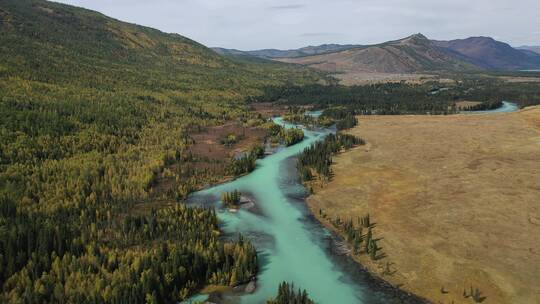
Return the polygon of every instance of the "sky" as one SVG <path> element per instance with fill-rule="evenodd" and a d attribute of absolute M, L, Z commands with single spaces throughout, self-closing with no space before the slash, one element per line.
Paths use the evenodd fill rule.
<path fill-rule="evenodd" d="M 415 33 L 421 33 L 432 39 L 444 40 L 477 36 L 489 36 L 515 46 L 528 45 L 540 45 L 540 0 L 352 0 L 175 0 L 55 0 L 61 2 L 95 10 L 120 20 L 156 28 L 163 31 L 183 35 L 211 47 L 215 46 L 248 50 L 267 48 L 290 49 L 326 43 L 355 44 L 372 44 L 402 38 Z"/>

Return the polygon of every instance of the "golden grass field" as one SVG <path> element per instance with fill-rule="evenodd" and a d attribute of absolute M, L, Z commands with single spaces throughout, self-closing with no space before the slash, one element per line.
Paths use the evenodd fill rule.
<path fill-rule="evenodd" d="M 331 181 L 308 198 L 308 204 L 317 216 L 320 207 L 332 218 L 339 216 L 344 219 L 369 213 L 376 224 L 374 236 L 382 239 L 379 243 L 387 257 L 372 263 L 366 255 L 354 257 L 371 271 L 393 284 L 437 303 L 473 303 L 472 299 L 463 297 L 463 289 L 478 288 L 486 298 L 483 303 L 540 303 L 540 107 L 531 107 L 518 112 L 480 115 L 424 116 L 359 116 L 359 125 L 349 132 L 365 139 L 367 144 L 335 157 L 332 169 L 335 175 Z M 382 275 L 388 262 L 392 275 Z"/>

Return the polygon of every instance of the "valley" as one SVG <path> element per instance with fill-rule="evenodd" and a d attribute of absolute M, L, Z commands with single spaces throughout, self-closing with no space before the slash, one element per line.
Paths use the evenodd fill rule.
<path fill-rule="evenodd" d="M 421 34 L 415 34 L 405 38 L 373 45 L 324 45 L 284 51 L 274 50 L 243 51 L 214 48 L 218 53 L 228 56 L 239 57 L 257 57 L 306 66 L 328 72 L 340 80 L 343 85 L 362 85 L 376 83 L 398 82 L 405 81 L 411 83 L 418 83 L 440 78 L 440 76 L 452 71 L 457 72 L 479 72 L 488 70 L 505 71 L 534 70 L 540 68 L 540 54 L 534 52 L 534 48 L 514 48 L 507 44 L 488 37 L 474 37 L 444 41 L 432 40 Z"/>
<path fill-rule="evenodd" d="M 485 36 L 443 41 L 417 34 L 379 44 L 333 43 L 286 49 L 267 48 L 251 51 L 209 47 L 158 24 L 161 30 L 120 20 L 85 8 L 44 0 L 2 0 L 0 4 L 0 303 L 179 303 L 314 304 L 459 303 L 480 302 L 532 302 L 539 293 L 531 283 L 538 279 L 538 193 L 540 74 L 536 72 L 540 56 L 533 47 L 517 48 Z M 201 3 L 166 1 L 173 9 L 158 17 L 150 6 L 143 17 L 179 26 L 178 32 L 194 35 L 226 21 L 225 13 L 210 2 Z M 89 7 L 119 6 L 125 12 L 144 8 L 147 4 L 130 1 L 86 2 Z M 303 10 L 303 5 L 277 5 L 262 8 L 266 13 Z M 237 33 L 219 25 L 210 32 L 223 37 Z M 326 36 L 322 33 L 302 33 L 293 40 Z M 239 26 L 237 32 L 276 19 Z M 252 32 L 252 40 L 264 34 Z M 222 1 L 224 10 L 233 4 Z M 82 1 L 58 0 L 74 4 Z"/>

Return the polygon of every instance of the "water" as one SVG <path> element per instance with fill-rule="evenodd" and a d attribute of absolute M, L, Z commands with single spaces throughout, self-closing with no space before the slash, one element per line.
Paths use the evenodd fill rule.
<path fill-rule="evenodd" d="M 314 142 L 321 140 L 333 130 L 327 129 L 308 130 L 304 128 L 305 140 L 293 146 L 279 149 L 276 153 L 257 161 L 257 169 L 251 173 L 228 183 L 222 184 L 190 195 L 189 203 L 216 207 L 223 231 L 230 236 L 240 232 L 252 241 L 258 250 L 260 263 L 256 292 L 231 299 L 243 303 L 266 303 L 267 299 L 276 295 L 279 283 L 283 281 L 294 282 L 295 286 L 306 289 L 312 298 L 319 304 L 388 303 L 411 303 L 422 302 L 412 296 L 408 298 L 390 289 L 384 289 L 347 256 L 332 254 L 333 236 L 313 218 L 303 201 L 307 193 L 298 180 L 295 168 L 296 161 L 295 156 Z M 237 213 L 232 213 L 223 208 L 219 198 L 223 192 L 237 189 L 253 198 L 256 203 L 256 209 L 249 211 L 240 209 Z M 503 106 L 495 110 L 468 112 L 473 114 L 511 112 L 519 109 L 515 103 L 503 102 Z M 297 127 L 285 122 L 280 118 L 274 118 L 275 122 L 287 128 Z M 197 295 L 190 300 L 203 301 L 207 299 L 207 295 Z M 310 115 L 318 116 L 321 112 L 314 112 Z"/>
<path fill-rule="evenodd" d="M 370 288 L 364 272 L 346 256 L 337 257 L 331 254 L 330 245 L 332 237 L 329 232 L 313 219 L 303 200 L 306 194 L 304 187 L 298 181 L 294 156 L 313 143 L 324 138 L 332 130 L 305 130 L 305 140 L 290 147 L 282 148 L 272 155 L 257 161 L 257 169 L 251 173 L 228 183 L 222 184 L 193 194 L 190 198 L 190 203 L 218 207 L 218 217 L 226 234 L 242 233 L 252 241 L 258 250 L 260 261 L 260 270 L 258 276 L 256 293 L 241 296 L 240 303 L 265 303 L 268 298 L 276 295 L 278 284 L 283 281 L 293 282 L 297 286 L 307 290 L 311 297 L 318 303 L 326 304 L 371 303 L 391 303 L 398 302 Z M 219 198 L 222 192 L 235 190 L 235 188 L 254 197 L 256 204 L 256 211 L 241 210 L 235 214 L 222 208 Z M 289 128 L 294 126 L 276 117 L 275 122 Z M 199 295 L 194 299 L 205 300 L 204 296 Z"/>
<path fill-rule="evenodd" d="M 466 114 L 481 114 L 500 113 L 504 113 L 517 111 L 519 108 L 517 104 L 512 102 L 502 101 L 503 105 L 500 107 L 495 109 L 482 111 L 461 111 L 461 113 Z"/>

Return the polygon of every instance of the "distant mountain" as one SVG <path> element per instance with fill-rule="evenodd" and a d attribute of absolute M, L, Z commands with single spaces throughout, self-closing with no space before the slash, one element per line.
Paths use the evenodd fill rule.
<path fill-rule="evenodd" d="M 359 45 L 354 45 L 346 44 L 348 45 L 332 44 L 322 44 L 324 45 L 313 46 L 309 46 L 297 49 L 284 50 L 272 49 L 265 49 L 249 51 L 243 51 L 235 49 L 229 49 L 216 47 L 212 48 L 216 52 L 223 55 L 236 56 L 252 56 L 264 58 L 289 58 L 321 54 L 340 51 L 352 48 L 359 47 Z"/>
<path fill-rule="evenodd" d="M 520 46 L 522 47 L 518 47 L 516 48 L 520 50 L 524 51 L 523 50 L 527 51 L 531 51 L 535 53 L 540 54 L 540 46 Z"/>
<path fill-rule="evenodd" d="M 534 52 L 539 48 L 516 49 L 507 44 L 488 37 L 474 37 L 463 39 L 444 41 L 430 40 L 420 33 L 405 38 L 374 45 L 360 46 L 349 45 L 340 50 L 332 51 L 330 47 L 323 53 L 309 55 L 282 57 L 272 57 L 276 60 L 284 62 L 300 64 L 331 72 L 364 72 L 387 73 L 409 73 L 441 70 L 456 71 L 479 70 L 513 70 L 536 69 L 540 68 L 540 54 Z"/>
<path fill-rule="evenodd" d="M 331 53 L 293 58 L 284 58 L 278 59 L 281 61 L 306 65 L 327 71 L 338 72 L 366 72 L 389 73 L 408 73 L 421 71 L 440 70 L 471 70 L 480 68 L 460 54 L 450 51 L 442 49 L 422 34 L 416 34 L 406 38 L 375 45 L 367 46 L 361 46 Z"/>
<path fill-rule="evenodd" d="M 475 64 L 485 69 L 494 70 L 516 70 L 540 68 L 540 55 L 528 50 L 522 50 L 516 49 L 505 43 L 493 39 L 489 37 L 471 37 L 466 39 L 460 39 L 448 41 L 434 41 L 434 44 L 442 48 L 462 55 L 466 57 Z"/>

